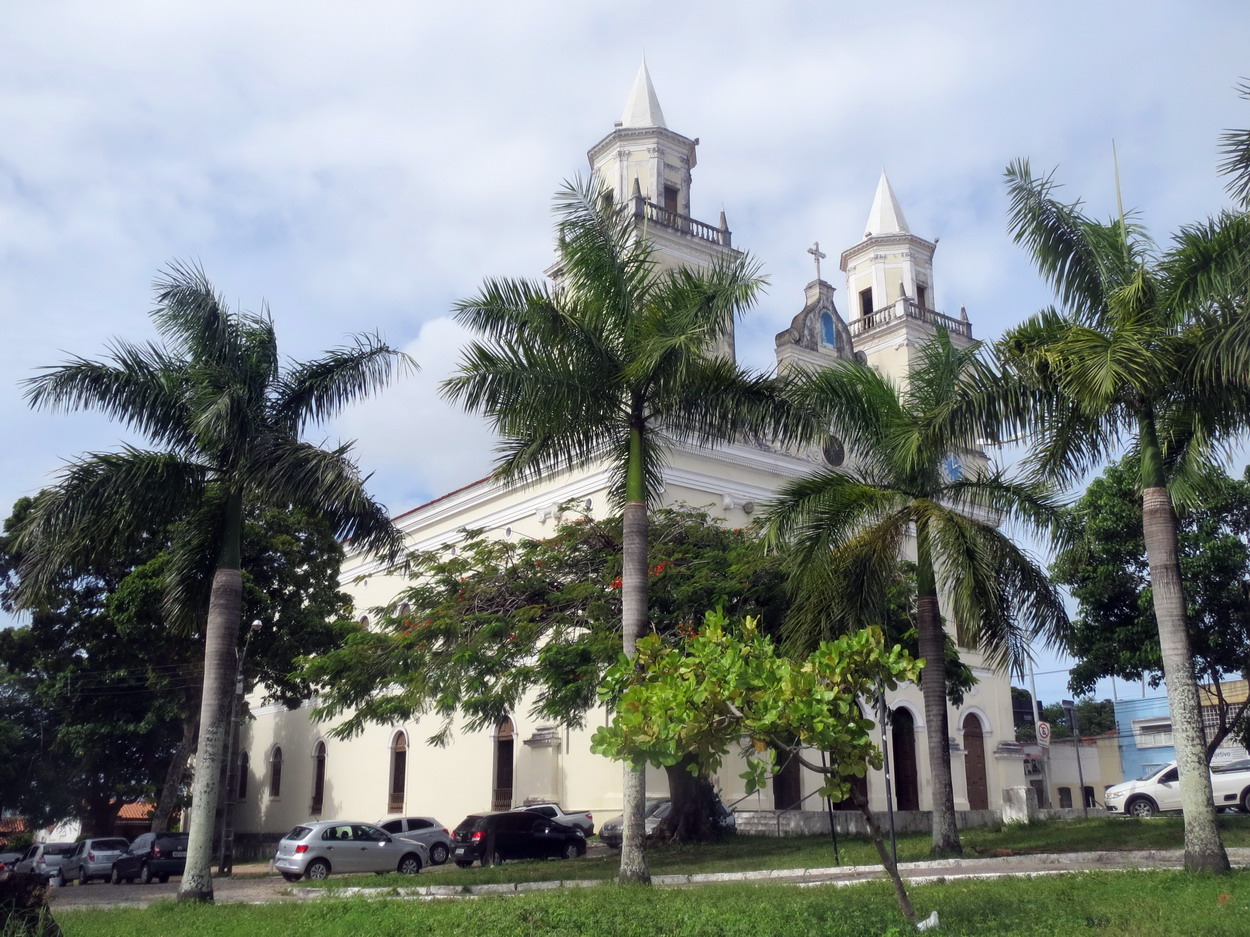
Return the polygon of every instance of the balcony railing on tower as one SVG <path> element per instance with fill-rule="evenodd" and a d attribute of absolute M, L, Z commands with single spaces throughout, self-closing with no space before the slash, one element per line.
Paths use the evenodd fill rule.
<path fill-rule="evenodd" d="M 911 319 L 944 327 L 950 334 L 972 339 L 971 323 L 962 315 L 957 318 L 940 313 L 933 309 L 921 306 L 912 299 L 905 297 L 849 322 L 849 327 L 853 336 L 861 335 L 871 330 L 902 319 Z"/>
<path fill-rule="evenodd" d="M 687 215 L 666 209 L 639 194 L 632 197 L 635 218 L 650 224 L 655 224 L 684 233 L 696 238 L 727 247 L 732 247 L 732 235 L 726 224 L 723 213 L 720 226 L 716 226 L 694 219 Z"/>

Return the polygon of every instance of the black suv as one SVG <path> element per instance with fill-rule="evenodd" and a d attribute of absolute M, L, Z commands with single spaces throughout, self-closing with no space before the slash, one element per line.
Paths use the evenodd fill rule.
<path fill-rule="evenodd" d="M 556 858 L 572 859 L 583 855 L 586 850 L 585 834 L 579 829 L 547 818 L 524 812 L 498 812 L 467 816 L 454 830 L 452 856 L 457 865 L 464 868 L 479 860 L 482 865 L 497 864 L 507 859 Z"/>
<path fill-rule="evenodd" d="M 184 833 L 145 833 L 136 838 L 127 851 L 113 861 L 110 880 L 115 885 L 123 882 L 132 883 L 137 879 L 144 884 L 149 884 L 155 879 L 165 884 L 172 875 L 182 875 L 185 869 L 188 839 L 188 835 Z"/>

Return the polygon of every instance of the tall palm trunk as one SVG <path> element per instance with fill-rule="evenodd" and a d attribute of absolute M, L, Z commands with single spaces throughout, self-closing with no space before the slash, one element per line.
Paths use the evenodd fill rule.
<path fill-rule="evenodd" d="M 200 715 L 200 736 L 195 766 L 190 813 L 187 860 L 178 896 L 180 900 L 213 901 L 213 889 L 211 871 L 213 838 L 224 747 L 229 729 L 229 711 L 237 659 L 236 645 L 242 610 L 241 552 L 242 502 L 241 494 L 234 493 L 228 498 L 223 525 L 223 545 L 213 580 L 206 626 L 204 678 Z"/>
<path fill-rule="evenodd" d="M 623 652 L 631 657 L 635 654 L 637 641 L 648 620 L 649 592 L 648 569 L 648 525 L 643 467 L 643 432 L 638 426 L 631 429 L 630 456 L 626 482 L 626 500 L 623 515 L 622 556 L 622 628 Z M 618 880 L 623 884 L 651 882 L 645 854 L 645 767 L 635 767 L 626 760 L 623 770 L 623 838 Z"/>
<path fill-rule="evenodd" d="M 941 619 L 934 572 L 926 527 L 922 522 L 917 529 L 917 626 L 919 651 L 925 662 L 921 675 L 921 688 L 924 705 L 932 796 L 932 832 L 931 855 L 938 857 L 962 854 L 955 812 L 949 739 L 949 726 L 946 691 L 945 640 Z"/>
<path fill-rule="evenodd" d="M 1153 600 L 1172 721 L 1184 819 L 1185 865 L 1188 870 L 1227 871 L 1230 865 L 1216 822 L 1208 764 L 1201 723 L 1201 712 L 1188 640 L 1185 603 L 1178 558 L 1177 521 L 1169 493 L 1165 485 L 1160 453 L 1152 417 L 1145 414 L 1140 420 L 1140 430 L 1143 498 L 1143 537 L 1149 565 Z"/>

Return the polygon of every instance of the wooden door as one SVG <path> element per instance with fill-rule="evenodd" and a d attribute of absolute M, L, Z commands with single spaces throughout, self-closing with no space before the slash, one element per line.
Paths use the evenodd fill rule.
<path fill-rule="evenodd" d="M 920 810 L 917 753 L 914 725 L 914 720 L 910 711 L 901 707 L 894 710 L 891 716 L 892 763 L 891 767 L 894 777 L 894 791 L 897 810 Z"/>
<path fill-rule="evenodd" d="M 966 783 L 969 808 L 975 810 L 986 810 L 989 806 L 984 735 L 980 721 L 976 715 L 970 713 L 965 717 L 963 725 Z"/>

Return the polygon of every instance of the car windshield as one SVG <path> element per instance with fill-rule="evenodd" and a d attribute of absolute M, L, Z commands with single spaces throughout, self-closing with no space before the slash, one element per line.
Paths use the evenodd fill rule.
<path fill-rule="evenodd" d="M 1216 766 L 1212 766 L 1211 771 L 1218 773 L 1241 771 L 1250 769 L 1250 760 L 1244 759 Z"/>
<path fill-rule="evenodd" d="M 128 847 L 127 841 L 123 839 L 104 839 L 94 841 L 91 845 L 92 849 L 98 851 L 125 851 Z"/>
<path fill-rule="evenodd" d="M 290 831 L 283 839 L 298 841 L 302 840 L 308 836 L 312 831 L 310 827 L 304 826 L 297 826 Z"/>
<path fill-rule="evenodd" d="M 73 851 L 75 843 L 55 843 L 46 845 L 44 852 L 45 855 L 66 855 Z"/>

